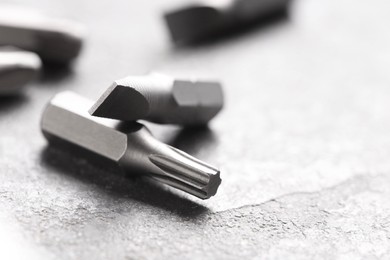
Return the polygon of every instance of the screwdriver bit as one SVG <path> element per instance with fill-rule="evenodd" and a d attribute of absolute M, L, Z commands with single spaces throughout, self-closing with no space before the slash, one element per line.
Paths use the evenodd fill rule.
<path fill-rule="evenodd" d="M 203 0 L 199 0 L 198 2 L 180 9 L 166 13 L 164 16 L 173 41 L 178 44 L 189 44 L 203 40 L 209 37 L 216 36 L 231 30 L 277 14 L 285 13 L 291 0 Z"/>
<path fill-rule="evenodd" d="M 90 114 L 94 116 L 130 121 L 142 119 L 157 123 L 164 124 L 195 125 L 204 125 L 217 115 L 223 106 L 223 97 L 222 88 L 220 84 L 216 82 L 181 80 L 177 80 L 173 78 L 162 74 L 153 73 L 145 76 L 131 76 L 115 81 L 89 110 Z"/>
<path fill-rule="evenodd" d="M 13 48 L 4 48 L 0 48 L 0 95 L 11 95 L 19 93 L 21 89 L 29 82 L 36 78 L 38 74 L 41 67 L 41 61 L 39 57 L 34 53 L 29 52 L 20 50 Z"/>
<path fill-rule="evenodd" d="M 82 40 L 84 32 L 84 27 L 75 22 L 49 17 L 33 10 L 7 5 L 0 5 L 0 46 L 8 45 L 31 51 L 36 53 L 41 57 L 44 62 L 62 64 L 66 64 L 78 56 L 82 46 Z"/>
<path fill-rule="evenodd" d="M 154 138 L 146 127 L 136 122 L 120 122 L 116 120 L 93 117 L 88 114 L 88 108 L 92 105 L 91 101 L 71 92 L 64 92 L 56 95 L 49 103 L 42 116 L 41 127 L 43 133 L 50 143 L 58 145 L 65 145 L 84 151 L 98 161 L 107 160 L 118 166 L 127 173 L 138 174 L 145 174 L 153 179 L 203 199 L 207 199 L 216 194 L 218 187 L 221 182 L 219 170 L 200 161 L 181 151 L 163 143 Z"/>

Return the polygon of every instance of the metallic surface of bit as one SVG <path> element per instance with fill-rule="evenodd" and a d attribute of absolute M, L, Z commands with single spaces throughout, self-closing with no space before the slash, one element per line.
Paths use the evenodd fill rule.
<path fill-rule="evenodd" d="M 215 36 L 230 30 L 276 14 L 285 12 L 291 0 L 215 0 L 203 1 L 199 0 L 197 3 L 165 14 L 165 19 L 173 41 L 180 44 L 190 43 L 199 41 L 211 36 Z"/>
<path fill-rule="evenodd" d="M 6 48 L 2 47 L 4 48 L 0 48 L 0 95 L 10 95 L 18 93 L 26 84 L 36 78 L 38 74 L 41 67 L 41 61 L 39 57 L 34 53 L 20 50 L 13 48 Z"/>
<path fill-rule="evenodd" d="M 134 122 L 128 123 L 121 123 L 115 120 L 99 118 L 91 116 L 87 112 L 92 102 L 70 92 L 64 92 L 55 96 L 48 104 L 42 116 L 41 127 L 46 138 L 53 143 L 67 144 L 79 149 L 84 150 L 90 155 L 113 162 L 128 173 L 143 174 L 163 183 L 186 192 L 202 199 L 206 199 L 216 194 L 218 187 L 221 182 L 219 170 L 208 165 L 179 150 L 165 144 L 155 139 L 145 126 Z"/>
<path fill-rule="evenodd" d="M 49 17 L 35 11 L 7 5 L 0 5 L 0 45 L 9 45 L 35 52 L 41 57 L 44 62 L 50 62 L 54 63 L 65 64 L 77 57 L 81 49 L 84 32 L 84 27 L 75 22 Z"/>
<path fill-rule="evenodd" d="M 160 74 L 155 73 L 145 76 L 132 76 L 119 80 L 115 81 L 89 110 L 90 114 L 94 116 L 130 121 L 142 119 L 157 123 L 166 124 L 193 125 L 203 125 L 208 123 L 212 118 L 216 116 L 223 106 L 223 93 L 221 84 L 216 82 L 181 80 L 176 80 L 170 77 Z"/>

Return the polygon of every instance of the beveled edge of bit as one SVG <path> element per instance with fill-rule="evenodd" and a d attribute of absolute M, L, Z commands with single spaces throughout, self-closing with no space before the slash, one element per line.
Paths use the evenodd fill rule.
<path fill-rule="evenodd" d="M 123 86 L 119 84 L 115 81 L 99 98 L 92 106 L 88 111 L 90 115 L 98 117 L 125 120 L 127 121 L 140 119 L 144 118 L 148 115 L 149 111 L 149 103 L 145 96 L 133 88 L 128 86 Z M 131 119 L 123 118 L 123 113 L 130 110 L 131 110 L 132 115 Z"/>

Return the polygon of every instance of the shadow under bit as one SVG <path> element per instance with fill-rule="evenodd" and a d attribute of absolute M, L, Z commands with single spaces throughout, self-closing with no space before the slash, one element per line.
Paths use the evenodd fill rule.
<path fill-rule="evenodd" d="M 196 156 L 201 150 L 208 149 L 211 145 L 215 145 L 216 141 L 215 135 L 211 129 L 207 126 L 201 126 L 199 127 L 192 127 L 184 128 L 175 136 L 170 140 L 167 141 L 168 144 L 174 147 L 184 151 L 194 156 Z"/>
<path fill-rule="evenodd" d="M 39 81 L 44 84 L 47 83 L 56 83 L 60 81 L 64 80 L 73 76 L 74 70 L 73 72 L 72 64 L 66 64 L 52 63 L 44 62 L 42 71 L 40 75 Z"/>
<path fill-rule="evenodd" d="M 16 95 L 12 95 L 0 96 L 0 115 L 7 112 L 8 111 L 15 108 L 16 107 L 20 107 L 20 106 L 28 101 L 28 99 L 25 95 L 21 94 L 14 94 Z"/>
<path fill-rule="evenodd" d="M 66 151 L 58 149 L 55 147 L 48 146 L 42 151 L 41 158 L 41 162 L 43 166 L 58 174 L 65 174 L 86 183 L 96 185 L 102 190 L 111 196 L 130 199 L 154 206 L 175 214 L 187 220 L 192 220 L 200 216 L 209 211 L 207 208 L 192 201 L 185 198 L 182 198 L 169 191 L 165 190 L 157 184 L 145 178 L 136 177 L 132 178 L 126 175 L 115 167 L 97 163 L 95 166 L 95 161 L 90 161 L 74 152 L 71 154 Z"/>

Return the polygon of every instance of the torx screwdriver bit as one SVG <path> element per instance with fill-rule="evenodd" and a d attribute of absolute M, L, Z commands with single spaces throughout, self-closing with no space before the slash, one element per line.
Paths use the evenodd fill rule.
<path fill-rule="evenodd" d="M 203 40 L 209 37 L 216 36 L 228 31 L 277 14 L 285 13 L 291 0 L 202 0 L 198 0 L 198 2 L 183 8 L 166 13 L 164 16 L 173 41 L 179 44 L 189 44 Z"/>
<path fill-rule="evenodd" d="M 41 127 L 43 133 L 50 142 L 56 144 L 66 144 L 85 151 L 100 161 L 103 159 L 113 162 L 128 173 L 135 174 L 143 174 L 163 183 L 203 199 L 207 199 L 216 194 L 218 187 L 221 182 L 219 170 L 202 162 L 183 152 L 161 142 L 154 138 L 146 127 L 141 124 L 134 122 L 123 123 L 116 120 L 93 117 L 88 114 L 88 108 L 92 105 L 91 101 L 71 92 L 64 92 L 56 95 L 49 103 L 42 116 Z"/>
<path fill-rule="evenodd" d="M 4 47 L 0 49 L 0 95 L 11 95 L 19 93 L 22 88 L 29 82 L 36 78 L 38 74 L 41 67 L 41 60 L 35 53 L 19 50 L 15 48 L 8 48 Z"/>
<path fill-rule="evenodd" d="M 44 62 L 63 64 L 67 64 L 79 55 L 82 45 L 82 41 L 84 33 L 84 27 L 76 22 L 50 17 L 33 10 L 7 5 L 0 5 L 0 45 L 8 45 L 31 51 L 36 53 L 41 57 Z"/>
<path fill-rule="evenodd" d="M 177 80 L 173 78 L 162 74 L 153 73 L 145 76 L 131 76 L 116 81 L 111 85 L 91 108 L 89 111 L 91 115 L 95 116 L 121 120 L 126 121 L 133 121 L 142 119 L 157 123 L 164 124 L 193 125 L 203 125 L 208 123 L 212 118 L 216 116 L 223 106 L 223 93 L 221 84 L 217 82 L 185 80 Z"/>

